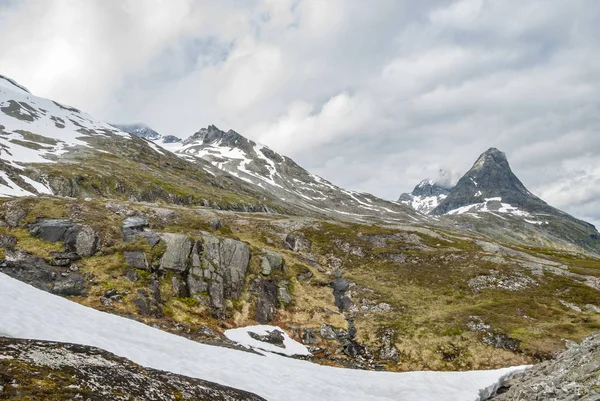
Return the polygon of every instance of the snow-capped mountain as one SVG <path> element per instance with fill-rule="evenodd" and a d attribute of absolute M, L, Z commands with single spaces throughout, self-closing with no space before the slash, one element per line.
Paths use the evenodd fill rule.
<path fill-rule="evenodd" d="M 97 121 L 87 114 L 75 108 L 63 105 L 57 102 L 33 95 L 27 89 L 8 78 L 0 75 L 0 195 L 23 196 L 41 193 L 52 193 L 47 183 L 35 181 L 22 173 L 27 163 L 52 163 L 66 153 L 77 147 L 92 148 L 91 142 L 100 138 L 120 137 L 121 139 L 130 138 L 130 135 L 108 124 Z"/>
<path fill-rule="evenodd" d="M 180 143 L 163 144 L 160 138 L 153 142 L 189 161 L 207 161 L 219 170 L 226 172 L 289 204 L 294 204 L 310 212 L 358 220 L 383 219 L 389 221 L 418 221 L 422 219 L 410 208 L 398 203 L 384 200 L 369 194 L 343 189 L 318 176 L 310 173 L 288 157 L 279 154 L 266 146 L 253 141 L 232 130 L 225 132 L 212 125 L 200 130 Z M 120 126 L 137 136 L 137 130 L 130 131 L 127 126 Z"/>
<path fill-rule="evenodd" d="M 399 197 L 398 202 L 405 204 L 422 213 L 429 214 L 434 209 L 447 197 L 451 190 L 438 184 L 433 180 L 426 179 L 422 181 L 415 187 L 411 193 L 404 193 Z"/>

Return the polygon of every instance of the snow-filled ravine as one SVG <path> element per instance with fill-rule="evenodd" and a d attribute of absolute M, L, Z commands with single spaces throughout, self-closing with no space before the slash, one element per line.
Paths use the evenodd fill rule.
<path fill-rule="evenodd" d="M 76 343 L 98 347 L 131 360 L 141 365 L 207 380 L 252 392 L 269 400 L 344 400 L 461 401 L 480 400 L 481 390 L 495 386 L 502 378 L 521 368 L 514 368 L 486 371 L 456 372 L 418 372 L 400 373 L 365 371 L 327 367 L 266 352 L 264 356 L 231 349 L 201 344 L 153 328 L 138 322 L 85 307 L 65 299 L 42 291 L 0 273 L 0 302 L 3 308 L 0 318 L 0 336 Z"/>

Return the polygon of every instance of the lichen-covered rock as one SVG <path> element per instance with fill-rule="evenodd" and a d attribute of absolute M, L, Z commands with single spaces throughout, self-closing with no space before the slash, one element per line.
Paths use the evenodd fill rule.
<path fill-rule="evenodd" d="M 125 260 L 127 264 L 135 269 L 145 270 L 149 270 L 148 264 L 145 252 L 141 251 L 124 251 L 123 253 Z"/>
<path fill-rule="evenodd" d="M 522 373 L 517 375 L 500 387 L 497 394 L 488 399 L 496 401 L 523 400 L 534 401 L 550 400 L 557 401 L 595 401 L 600 400 L 600 377 L 598 373 L 600 368 L 600 331 L 587 337 L 579 344 L 574 344 L 554 359 L 540 363 Z"/>
<path fill-rule="evenodd" d="M 128 360 L 97 348 L 80 345 L 42 341 L 7 338 L 0 338 L 0 397 L 9 399 L 72 400 L 102 401 L 107 400 L 123 401 L 138 400 L 171 401 L 175 400 L 200 401 L 265 401 L 254 394 L 210 382 L 143 367 Z M 39 384 L 42 377 L 44 385 Z"/>
<path fill-rule="evenodd" d="M 73 273 L 58 281 L 54 282 L 51 288 L 51 292 L 58 295 L 67 296 L 80 296 L 84 295 L 86 290 L 85 281 L 82 276 L 78 273 Z"/>
<path fill-rule="evenodd" d="M 160 270 L 168 270 L 178 272 L 183 272 L 187 270 L 187 261 L 191 250 L 192 244 L 189 238 L 184 235 L 169 233 L 161 233 L 160 238 L 165 244 L 167 248 L 160 261 Z"/>
<path fill-rule="evenodd" d="M 291 250 L 295 252 L 305 251 L 309 251 L 312 244 L 310 240 L 305 237 L 304 233 L 298 231 L 289 234 L 286 236 L 284 244 Z"/>
<path fill-rule="evenodd" d="M 301 337 L 302 343 L 306 345 L 312 345 L 317 343 L 318 341 L 315 335 L 314 334 L 314 330 L 310 328 L 308 328 L 303 330 Z"/>
<path fill-rule="evenodd" d="M 95 254 L 99 248 L 99 239 L 94 229 L 89 226 L 77 224 L 71 227 L 65 232 L 64 236 L 65 250 L 68 252 L 75 252 L 83 257 L 89 257 Z"/>
<path fill-rule="evenodd" d="M 395 346 L 393 342 L 394 336 L 394 331 L 391 329 L 386 329 L 382 335 L 381 338 L 383 344 L 379 351 L 379 358 L 382 360 L 397 361 L 399 357 L 399 351 Z"/>
<path fill-rule="evenodd" d="M 11 235 L 6 234 L 2 234 L 1 236 L 0 234 L 0 248 L 4 248 L 11 249 L 17 244 L 17 238 Z"/>
<path fill-rule="evenodd" d="M 264 253 L 261 258 L 261 274 L 266 276 L 270 275 L 272 271 L 277 270 L 284 270 L 284 260 L 282 256 L 278 253 L 273 251 L 267 250 L 263 250 Z"/>
<path fill-rule="evenodd" d="M 187 280 L 191 294 L 208 291 L 211 307 L 215 316 L 222 317 L 224 312 L 226 299 L 238 299 L 244 287 L 246 275 L 250 257 L 249 247 L 243 242 L 227 238 L 223 239 L 208 233 L 203 233 L 201 240 L 194 245 L 190 257 L 191 265 Z"/>
<path fill-rule="evenodd" d="M 289 290 L 289 281 L 286 280 L 279 283 L 278 284 L 278 298 L 280 302 L 286 305 L 290 304 L 293 300 Z"/>
<path fill-rule="evenodd" d="M 3 216 L 5 221 L 8 226 L 13 228 L 18 226 L 22 220 L 26 217 L 27 211 L 20 202 L 16 201 L 11 201 L 3 204 L 4 211 Z"/>
<path fill-rule="evenodd" d="M 337 335 L 332 326 L 326 324 L 322 324 L 319 331 L 322 338 L 329 340 L 333 340 L 337 339 Z"/>

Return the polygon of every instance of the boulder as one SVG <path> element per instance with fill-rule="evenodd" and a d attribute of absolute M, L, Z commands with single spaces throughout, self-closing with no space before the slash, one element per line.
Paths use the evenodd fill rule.
<path fill-rule="evenodd" d="M 12 228 L 17 227 L 20 223 L 27 215 L 27 210 L 19 202 L 11 201 L 2 205 L 6 208 L 4 212 L 4 220 L 8 226 Z"/>
<path fill-rule="evenodd" d="M 135 282 L 139 280 L 139 276 L 136 271 L 135 269 L 129 269 L 126 273 L 125 278 L 130 281 L 133 282 Z"/>
<path fill-rule="evenodd" d="M 17 238 L 11 235 L 3 234 L 1 235 L 0 236 L 0 248 L 12 249 L 17 243 Z"/>
<path fill-rule="evenodd" d="M 161 233 L 160 238 L 165 244 L 167 248 L 160 261 L 160 270 L 168 270 L 178 272 L 185 272 L 187 269 L 187 260 L 191 250 L 192 244 L 189 238 L 181 234 L 165 233 Z"/>
<path fill-rule="evenodd" d="M 95 254 L 99 248 L 99 239 L 94 229 L 89 226 L 77 224 L 71 227 L 65 232 L 64 236 L 65 250 L 69 252 L 75 252 L 83 257 L 89 257 Z"/>
<path fill-rule="evenodd" d="M 267 250 L 263 250 L 264 254 L 262 257 L 261 266 L 261 274 L 266 275 L 266 276 L 270 275 L 272 271 L 277 270 L 284 270 L 285 266 L 284 265 L 284 260 L 282 256 L 278 253 L 273 251 Z"/>
<path fill-rule="evenodd" d="M 141 251 L 125 251 L 123 252 L 125 260 L 127 264 L 135 269 L 145 270 L 149 270 L 148 264 L 145 252 Z"/>
<path fill-rule="evenodd" d="M 297 231 L 299 232 L 294 232 L 287 235 L 284 244 L 291 250 L 295 252 L 304 251 L 309 251 L 311 246 L 311 241 L 305 238 L 304 233 Z"/>
<path fill-rule="evenodd" d="M 265 331 L 268 334 L 262 335 L 249 331 L 248 335 L 255 340 L 267 343 L 283 348 L 285 348 L 284 343 L 285 338 L 282 331 L 278 329 L 274 329 L 270 331 Z"/>
<path fill-rule="evenodd" d="M 344 278 L 338 277 L 333 281 L 332 285 L 334 292 L 335 304 L 338 308 L 340 312 L 344 312 L 348 311 L 352 308 L 353 304 L 352 302 L 345 294 L 349 287 L 349 283 Z"/>
<path fill-rule="evenodd" d="M 54 294 L 64 296 L 81 296 L 85 295 L 85 282 L 83 278 L 80 274 L 76 273 L 74 274 L 70 274 L 68 277 L 56 282 L 54 282 L 51 288 L 51 292 Z"/>
<path fill-rule="evenodd" d="M 317 343 L 318 341 L 315 335 L 314 334 L 314 330 L 310 328 L 303 330 L 301 337 L 302 343 L 306 345 L 312 345 Z"/>
<path fill-rule="evenodd" d="M 322 324 L 320 328 L 320 334 L 322 338 L 329 340 L 333 340 L 337 339 L 337 335 L 333 327 L 329 325 L 325 324 Z"/>
<path fill-rule="evenodd" d="M 399 351 L 395 346 L 393 342 L 394 336 L 394 329 L 386 329 L 382 335 L 381 338 L 383 345 L 379 351 L 379 359 L 384 360 L 394 361 L 398 361 L 399 357 Z"/>
<path fill-rule="evenodd" d="M 63 219 L 42 219 L 44 220 L 39 220 L 29 226 L 29 230 L 32 236 L 50 242 L 54 242 L 63 241 L 67 231 L 75 225 L 72 221 Z"/>
<path fill-rule="evenodd" d="M 283 281 L 278 284 L 278 298 L 280 302 L 286 305 L 290 304 L 293 300 L 291 295 L 289 291 L 289 282 L 287 281 Z"/>
<path fill-rule="evenodd" d="M 258 297 L 256 309 L 255 320 L 262 324 L 266 324 L 273 320 L 276 314 L 279 301 L 278 300 L 278 287 L 274 282 L 262 279 L 258 279 L 257 285 Z"/>
<path fill-rule="evenodd" d="M 122 228 L 125 229 L 141 230 L 148 225 L 148 220 L 143 217 L 136 216 L 134 217 L 128 217 L 124 220 L 122 224 Z"/>

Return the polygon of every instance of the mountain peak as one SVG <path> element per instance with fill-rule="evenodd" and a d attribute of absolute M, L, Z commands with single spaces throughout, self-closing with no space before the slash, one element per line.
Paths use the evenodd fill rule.
<path fill-rule="evenodd" d="M 491 148 L 481 154 L 470 170 L 462 177 L 446 199 L 434 210 L 432 214 L 444 214 L 463 207 L 486 203 L 491 199 L 499 200 L 502 204 L 509 204 L 515 207 L 531 212 L 537 211 L 548 206 L 545 202 L 529 192 L 512 171 L 505 154 L 496 148 Z"/>
<path fill-rule="evenodd" d="M 479 156 L 479 157 L 473 166 L 472 169 L 478 170 L 482 168 L 487 165 L 496 165 L 502 168 L 510 169 L 505 153 L 502 152 L 496 148 L 491 147 Z"/>
<path fill-rule="evenodd" d="M 20 91 L 28 94 L 32 93 L 29 90 L 12 79 L 0 74 L 0 88 L 6 88 L 15 91 Z"/>

